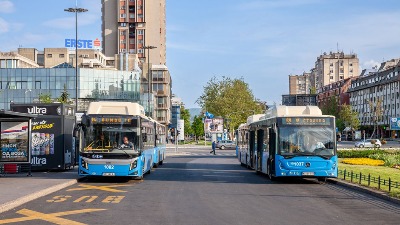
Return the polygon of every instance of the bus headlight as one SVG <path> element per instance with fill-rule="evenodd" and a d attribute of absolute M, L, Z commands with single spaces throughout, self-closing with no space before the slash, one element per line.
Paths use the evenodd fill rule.
<path fill-rule="evenodd" d="M 332 168 L 332 170 L 336 169 L 337 164 L 335 163 L 337 162 L 333 163 Z"/>
<path fill-rule="evenodd" d="M 88 163 L 83 159 L 81 159 L 81 164 L 83 168 L 88 169 Z"/>
<path fill-rule="evenodd" d="M 135 159 L 130 165 L 130 170 L 131 170 L 137 167 L 137 159 Z"/>

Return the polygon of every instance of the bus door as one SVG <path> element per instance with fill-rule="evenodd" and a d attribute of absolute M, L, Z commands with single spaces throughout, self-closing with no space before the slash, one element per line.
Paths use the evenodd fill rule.
<path fill-rule="evenodd" d="M 261 130 L 257 130 L 257 150 L 256 148 L 257 154 L 256 171 L 262 171 L 262 164 L 263 148 L 264 130 L 260 129 Z"/>
<path fill-rule="evenodd" d="M 252 168 L 254 168 L 254 163 L 255 155 L 254 157 L 255 149 L 255 131 L 250 131 L 249 134 L 250 134 L 249 141 L 249 163 L 248 165 Z"/>
<path fill-rule="evenodd" d="M 269 169 L 270 173 L 271 174 L 275 174 L 275 163 L 276 145 L 276 134 L 273 128 L 270 128 L 269 131 L 269 154 L 268 163 L 269 167 L 267 170 Z"/>

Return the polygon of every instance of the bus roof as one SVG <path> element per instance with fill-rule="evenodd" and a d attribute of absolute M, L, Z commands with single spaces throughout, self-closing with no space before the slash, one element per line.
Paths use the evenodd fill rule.
<path fill-rule="evenodd" d="M 264 119 L 273 117 L 277 117 L 298 116 L 322 116 L 322 112 L 318 106 L 286 106 L 282 105 L 280 106 L 276 106 L 267 111 L 265 115 L 265 118 L 261 118 Z"/>
<path fill-rule="evenodd" d="M 259 119 L 265 115 L 266 114 L 254 114 L 256 115 L 252 115 L 247 118 L 247 124 L 248 124 L 261 120 Z"/>
<path fill-rule="evenodd" d="M 144 109 L 141 105 L 137 103 L 127 102 L 113 102 L 102 101 L 98 102 L 92 102 L 90 103 L 86 114 L 89 115 L 136 115 L 145 116 Z"/>

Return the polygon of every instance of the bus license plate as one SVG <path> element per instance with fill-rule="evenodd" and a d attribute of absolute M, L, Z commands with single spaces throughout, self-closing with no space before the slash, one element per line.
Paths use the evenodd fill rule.
<path fill-rule="evenodd" d="M 314 176 L 314 172 L 302 172 L 302 175 L 305 176 Z"/>
<path fill-rule="evenodd" d="M 115 173 L 103 173 L 103 176 L 115 176 Z"/>

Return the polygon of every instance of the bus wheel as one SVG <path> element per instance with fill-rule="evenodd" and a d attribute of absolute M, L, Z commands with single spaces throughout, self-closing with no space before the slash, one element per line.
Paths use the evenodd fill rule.
<path fill-rule="evenodd" d="M 163 165 L 163 160 L 159 162 L 159 165 Z"/>
<path fill-rule="evenodd" d="M 159 166 L 159 163 L 155 163 L 153 167 L 156 168 Z"/>

